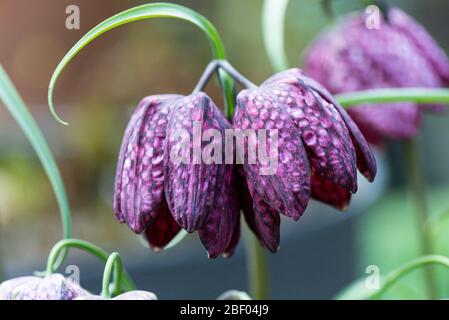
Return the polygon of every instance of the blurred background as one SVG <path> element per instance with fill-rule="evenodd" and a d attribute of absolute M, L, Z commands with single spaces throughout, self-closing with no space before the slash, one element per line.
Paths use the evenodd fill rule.
<path fill-rule="evenodd" d="M 71 125 L 63 128 L 50 115 L 46 101 L 49 79 L 60 59 L 82 35 L 104 19 L 120 11 L 149 1 L 121 0 L 100 1 L 76 0 L 0 0 L 0 60 L 38 121 L 59 163 L 73 209 L 73 237 L 91 241 L 108 250 L 121 252 L 126 266 L 141 289 L 154 291 L 160 298 L 214 298 L 227 289 L 247 290 L 246 265 L 243 240 L 233 258 L 209 260 L 196 235 L 190 235 L 180 245 L 161 253 L 152 253 L 127 227 L 116 222 L 112 209 L 113 178 L 122 135 L 131 112 L 143 96 L 159 93 L 190 93 L 211 57 L 208 43 L 200 31 L 185 22 L 172 20 L 148 20 L 127 25 L 107 33 L 85 48 L 64 71 L 55 90 L 55 102 L 60 113 Z M 405 184 L 404 160 L 399 144 L 390 144 L 377 151 L 380 174 L 374 185 L 362 181 L 360 190 L 354 198 L 350 211 L 342 213 L 313 202 L 300 222 L 283 221 L 280 253 L 269 255 L 271 298 L 298 299 L 331 298 L 352 281 L 365 275 L 366 266 L 377 265 L 382 273 L 387 273 L 400 264 L 418 255 L 414 215 Z M 0 108 L 0 273 L 3 279 L 43 270 L 49 250 L 60 237 L 60 222 L 55 199 L 46 176 L 31 147 L 5 108 Z M 254 82 L 259 83 L 272 73 L 262 42 L 260 17 L 262 0 L 193 1 L 172 1 L 185 5 L 208 17 L 220 31 L 232 64 Z M 449 113 L 436 116 L 426 115 L 420 139 L 432 213 L 436 215 L 449 209 L 449 142 Z M 286 44 L 290 62 L 300 66 L 303 49 L 321 29 L 333 22 L 324 15 L 319 0 L 298 0 L 290 2 L 286 28 Z M 448 28 L 449 2 L 438 0 L 390 1 L 422 22 L 445 50 L 449 51 Z M 100 291 L 103 263 L 74 249 L 66 263 L 80 266 L 82 285 L 94 291 Z M 422 298 L 422 273 L 416 272 L 393 288 L 396 296 Z M 66 7 L 72 4 L 79 6 L 81 15 L 80 30 L 69 30 L 65 28 Z M 443 226 L 434 233 L 437 253 L 449 254 L 448 235 Z M 335 0 L 333 5 L 337 16 L 363 7 L 355 0 Z M 223 101 L 215 80 L 206 90 L 220 106 Z M 443 294 L 449 295 L 449 278 L 440 277 L 439 287 Z"/>

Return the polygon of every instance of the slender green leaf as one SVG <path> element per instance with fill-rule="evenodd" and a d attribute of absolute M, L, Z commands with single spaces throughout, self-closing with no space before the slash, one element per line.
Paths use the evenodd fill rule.
<path fill-rule="evenodd" d="M 65 189 L 58 167 L 49 147 L 42 133 L 13 84 L 0 64 L 0 99 L 16 121 L 30 142 L 42 164 L 48 176 L 55 194 L 59 207 L 63 227 L 62 228 L 64 238 L 71 238 L 71 213 Z"/>
<path fill-rule="evenodd" d="M 262 13 L 262 26 L 264 45 L 270 61 L 273 67 L 277 71 L 281 71 L 287 69 L 289 65 L 285 50 L 284 41 L 284 21 L 289 0 L 265 0 Z"/>
<path fill-rule="evenodd" d="M 99 36 L 112 29 L 131 22 L 147 19 L 158 18 L 171 18 L 184 20 L 191 23 L 204 32 L 211 46 L 214 59 L 226 59 L 224 46 L 216 29 L 209 20 L 198 13 L 186 7 L 174 4 L 162 3 L 153 3 L 135 7 L 117 14 L 103 21 L 84 35 L 69 51 L 63 58 L 55 70 L 50 81 L 48 93 L 48 101 L 51 112 L 56 119 L 63 124 L 67 124 L 57 115 L 52 101 L 54 86 L 60 74 L 67 64 L 87 45 Z M 221 84 L 225 93 L 225 102 L 228 109 L 233 110 L 234 103 L 233 80 L 226 74 L 222 71 L 220 74 Z"/>

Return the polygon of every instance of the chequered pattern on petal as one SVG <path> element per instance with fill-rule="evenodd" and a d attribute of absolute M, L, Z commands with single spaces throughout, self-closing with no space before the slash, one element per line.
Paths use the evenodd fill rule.
<path fill-rule="evenodd" d="M 142 233 L 150 222 L 155 218 L 157 211 L 163 200 L 164 182 L 163 172 L 164 148 L 168 120 L 171 113 L 170 101 L 182 98 L 182 96 L 172 95 L 149 96 L 142 100 L 134 112 L 126 130 L 120 152 L 115 184 L 114 210 L 119 221 L 124 222 L 136 233 Z"/>
<path fill-rule="evenodd" d="M 302 81 L 299 69 L 292 69 L 275 75 L 276 80 L 270 79 L 261 87 L 276 96 L 283 105 L 284 112 L 288 113 L 300 132 L 301 138 L 306 149 L 313 174 L 323 176 L 337 185 L 354 193 L 357 189 L 356 170 L 356 157 L 354 148 L 347 128 L 339 113 L 332 104 L 323 98 L 319 93 L 308 86 Z"/>
<path fill-rule="evenodd" d="M 389 22 L 382 20 L 379 29 L 368 29 L 365 25 L 365 16 L 356 14 L 348 16 L 336 27 L 321 35 L 309 49 L 306 60 L 306 71 L 333 93 L 341 93 L 367 89 L 397 87 L 426 87 L 435 88 L 444 86 L 449 72 L 449 64 L 447 58 L 423 28 L 398 9 L 391 9 L 389 15 Z M 366 119 L 359 126 L 362 131 L 372 143 L 377 142 L 383 138 L 398 138 L 411 137 L 416 134 L 419 124 L 418 110 L 416 104 L 408 104 L 404 106 L 379 108 L 379 105 L 362 108 L 353 107 L 349 110 L 349 114 L 355 119 Z M 388 119 L 394 119 L 394 123 L 387 125 Z"/>
<path fill-rule="evenodd" d="M 177 223 L 172 216 L 164 199 L 161 205 L 157 210 L 155 218 L 149 225 L 146 229 L 143 234 L 145 238 L 153 249 L 157 251 L 162 249 L 168 245 L 173 238 L 177 235 L 181 228 Z"/>
<path fill-rule="evenodd" d="M 256 135 L 260 137 L 259 129 L 267 129 L 265 145 L 266 154 L 270 154 L 271 148 L 276 148 L 269 130 L 277 130 L 278 138 L 278 164 L 274 174 L 261 175 L 261 169 L 268 167 L 261 162 L 259 152 L 255 164 L 250 164 L 248 158 L 243 165 L 249 189 L 253 198 L 259 197 L 263 199 L 266 204 L 276 211 L 294 219 L 299 219 L 307 206 L 310 195 L 310 168 L 306 153 L 302 144 L 299 131 L 285 109 L 285 105 L 280 96 L 276 95 L 272 90 L 261 88 L 260 89 L 244 90 L 237 95 L 237 106 L 234 117 L 234 126 L 244 131 L 249 129 L 256 130 Z M 249 137 L 246 150 L 251 150 L 250 146 L 255 145 L 258 150 L 259 139 Z"/>
<path fill-rule="evenodd" d="M 204 246 L 207 250 L 210 258 L 215 258 L 224 253 L 230 244 L 235 231 L 235 227 L 239 218 L 239 208 L 237 200 L 237 195 L 235 187 L 234 171 L 232 165 L 225 165 L 225 175 L 221 187 L 214 200 L 215 206 L 209 214 L 203 226 L 198 230 L 199 236 Z"/>
<path fill-rule="evenodd" d="M 167 141 L 165 151 L 165 166 L 164 175 L 165 193 L 169 209 L 178 224 L 189 232 L 196 230 L 202 226 L 214 206 L 214 202 L 223 182 L 226 168 L 224 164 L 207 164 L 200 159 L 196 160 L 200 163 L 195 163 L 194 152 L 194 144 L 197 149 L 204 150 L 209 143 L 208 141 L 200 141 L 192 134 L 195 123 L 199 124 L 202 133 L 211 128 L 218 130 L 223 138 L 226 124 L 222 115 L 210 98 L 205 94 L 200 92 L 189 96 L 176 102 L 173 107 L 173 111 L 167 130 Z M 172 159 L 170 153 L 181 148 L 178 154 L 181 158 L 188 151 L 187 163 L 180 162 L 176 159 Z M 183 131 L 189 138 L 187 149 L 182 151 L 182 141 L 178 134 Z"/>
<path fill-rule="evenodd" d="M 263 246 L 272 252 L 276 252 L 278 250 L 280 239 L 280 215 L 272 209 L 257 195 L 253 202 L 254 208 L 250 211 L 245 211 L 244 214 L 245 220 L 248 226 L 257 237 Z"/>
<path fill-rule="evenodd" d="M 241 228 L 240 217 L 240 207 L 238 207 L 238 214 L 239 214 L 235 220 L 235 224 L 233 230 L 231 239 L 223 254 L 223 257 L 227 258 L 232 257 L 238 244 L 240 240 L 241 233 L 240 228 Z"/>
<path fill-rule="evenodd" d="M 79 296 L 89 295 L 90 293 L 82 288 L 76 283 L 70 279 L 65 278 L 60 274 L 53 274 L 44 278 L 34 277 L 20 277 L 3 282 L 0 286 L 0 300 L 72 300 Z"/>
<path fill-rule="evenodd" d="M 326 100 L 333 105 L 338 112 L 348 128 L 356 152 L 357 162 L 357 167 L 360 171 L 369 181 L 373 181 L 377 172 L 377 164 L 374 155 L 365 138 L 359 129 L 357 125 L 351 118 L 345 110 L 340 106 L 327 89 L 326 89 L 318 82 L 306 76 L 299 77 L 304 83 L 317 92 Z M 296 74 L 299 69 L 294 69 Z"/>
<path fill-rule="evenodd" d="M 351 196 L 357 189 L 357 167 L 371 182 L 374 178 L 377 170 L 374 156 L 368 144 L 358 128 L 346 112 L 338 104 L 324 87 L 314 80 L 305 76 L 300 69 L 291 69 L 276 74 L 265 81 L 259 89 L 242 91 L 237 98 L 238 106 L 234 119 L 234 125 L 238 128 L 277 128 L 276 123 L 272 122 L 272 117 L 281 119 L 280 129 L 286 128 L 284 140 L 280 139 L 279 146 L 279 162 L 292 165 L 293 169 L 283 171 L 294 173 L 271 177 L 258 176 L 256 172 L 257 166 L 244 164 L 245 176 L 252 199 L 252 208 L 248 204 L 247 198 L 239 199 L 249 225 L 264 245 L 272 250 L 276 250 L 278 242 L 274 241 L 276 232 L 268 229 L 269 224 L 257 219 L 262 214 L 266 222 L 271 221 L 278 229 L 277 217 L 272 213 L 285 213 L 289 216 L 298 211 L 294 206 L 298 204 L 298 199 L 289 198 L 292 192 L 302 194 L 302 203 L 307 204 L 310 195 L 317 200 L 327 203 L 339 209 L 345 209 L 349 204 Z M 293 157 L 283 154 L 284 149 L 291 151 L 289 141 L 298 148 Z M 282 185 L 286 188 L 279 188 L 276 182 L 295 178 L 299 179 Z M 294 171 L 299 168 L 299 172 L 304 172 L 303 168 L 310 168 L 307 174 L 299 174 Z"/>
<path fill-rule="evenodd" d="M 264 202 L 256 192 L 253 198 L 249 190 L 247 182 L 242 175 L 239 175 L 237 184 L 239 199 L 239 203 L 244 215 L 245 220 L 248 226 L 260 241 L 262 245 L 272 252 L 276 252 L 279 246 L 280 236 L 280 215 Z"/>

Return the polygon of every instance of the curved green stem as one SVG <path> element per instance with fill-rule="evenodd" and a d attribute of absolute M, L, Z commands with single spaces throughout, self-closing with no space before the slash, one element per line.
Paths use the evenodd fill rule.
<path fill-rule="evenodd" d="M 284 21 L 289 0 L 265 0 L 264 2 L 262 14 L 262 32 L 264 44 L 269 59 L 275 71 L 281 71 L 287 69 L 289 65 L 285 51 L 284 38 Z"/>
<path fill-rule="evenodd" d="M 212 60 L 208 65 L 204 71 L 193 91 L 194 93 L 197 92 L 202 91 L 207 84 L 210 80 L 213 74 L 218 71 L 223 70 L 227 72 L 234 80 L 243 86 L 247 88 L 252 89 L 257 88 L 257 86 L 235 69 L 228 61 L 224 60 Z M 226 116 L 232 121 L 233 112 L 229 112 L 232 110 L 227 110 Z"/>
<path fill-rule="evenodd" d="M 89 253 L 97 257 L 102 261 L 107 262 L 110 256 L 108 252 L 97 246 L 89 242 L 83 240 L 75 239 L 66 239 L 62 240 L 55 244 L 50 252 L 47 262 L 46 273 L 51 274 L 56 271 L 55 263 L 63 250 L 66 250 L 66 248 L 71 247 L 77 248 Z M 123 270 L 123 275 L 121 283 L 124 289 L 128 291 L 136 289 L 134 283 L 126 271 L 127 270 Z"/>
<path fill-rule="evenodd" d="M 380 288 L 375 292 L 368 297 L 368 299 L 378 299 L 392 286 L 399 280 L 406 275 L 412 271 L 419 268 L 424 266 L 435 265 L 441 265 L 449 269 L 449 258 L 443 256 L 435 255 L 430 255 L 426 256 L 420 257 L 409 262 L 398 268 L 387 275 Z"/>
<path fill-rule="evenodd" d="M 392 88 L 390 89 L 378 89 L 366 90 L 349 93 L 335 95 L 335 99 L 343 106 L 347 108 L 368 103 L 382 103 L 405 102 L 411 102 L 411 101 L 422 104 L 449 104 L 449 89 L 410 88 Z"/>
<path fill-rule="evenodd" d="M 259 300 L 263 300 L 268 299 L 268 289 L 269 285 L 268 274 L 268 268 L 266 255 L 258 239 L 251 233 L 247 227 L 246 230 L 246 237 L 245 237 L 247 249 L 247 265 L 249 278 L 250 294 L 253 299 Z"/>
<path fill-rule="evenodd" d="M 14 85 L 1 65 L 0 66 L 0 99 L 17 122 L 35 151 L 49 179 L 57 200 L 59 208 L 62 225 L 62 236 L 67 239 L 71 237 L 71 212 L 66 192 L 62 178 L 56 162 L 48 145 L 41 131 L 27 107 L 25 103 L 19 94 Z M 62 263 L 67 253 L 66 250 L 57 263 L 59 265 Z"/>
<path fill-rule="evenodd" d="M 108 258 L 105 267 L 103 275 L 102 288 L 102 295 L 105 299 L 109 299 L 120 294 L 121 292 L 121 287 L 122 275 L 123 267 L 121 258 L 119 253 L 113 252 Z M 110 283 L 112 271 L 114 271 L 114 289 L 111 295 L 110 288 Z"/>
<path fill-rule="evenodd" d="M 181 5 L 165 3 L 152 3 L 135 7 L 117 14 L 103 21 L 84 35 L 69 51 L 63 58 L 56 68 L 49 83 L 48 96 L 48 102 L 52 115 L 61 123 L 67 125 L 67 123 L 60 118 L 56 112 L 52 101 L 54 86 L 60 74 L 66 65 L 87 45 L 99 36 L 112 29 L 131 22 L 147 19 L 156 18 L 171 18 L 180 19 L 191 23 L 203 31 L 208 40 L 212 50 L 213 59 L 226 59 L 225 49 L 217 30 L 210 21 L 198 13 Z M 233 112 L 234 108 L 234 84 L 232 78 L 228 76 L 224 71 L 219 71 L 220 83 L 224 92 L 226 108 Z"/>

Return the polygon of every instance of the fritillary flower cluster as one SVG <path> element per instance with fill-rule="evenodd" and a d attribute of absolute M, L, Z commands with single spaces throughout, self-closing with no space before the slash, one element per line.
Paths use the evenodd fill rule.
<path fill-rule="evenodd" d="M 327 90 L 295 68 L 272 76 L 259 87 L 243 90 L 236 97 L 236 110 L 231 124 L 223 115 L 211 99 L 203 92 L 196 92 L 188 96 L 170 95 L 157 95 L 144 98 L 134 112 L 126 130 L 120 152 L 115 184 L 114 210 L 119 221 L 127 224 L 136 234 L 143 234 L 150 246 L 157 250 L 163 249 L 181 229 L 191 232 L 196 231 L 211 258 L 232 255 L 240 236 L 240 210 L 248 225 L 266 248 L 274 252 L 279 248 L 280 214 L 296 220 L 303 214 L 311 197 L 341 209 L 347 208 L 352 194 L 357 191 L 357 168 L 372 182 L 376 173 L 375 159 L 365 139 L 349 116 L 334 100 Z M 276 130 L 278 140 L 267 139 L 263 144 L 248 137 L 245 144 L 264 148 L 268 153 L 273 152 L 278 155 L 278 164 L 273 174 L 261 174 L 261 169 L 264 165 L 259 158 L 253 164 L 245 157 L 243 163 L 207 163 L 194 161 L 194 121 L 201 123 L 201 130 L 213 129 L 224 136 L 227 130 Z M 182 128 L 189 137 L 187 146 L 189 158 L 185 164 L 172 161 L 173 151 L 180 144 L 171 135 Z M 228 150 L 221 139 L 219 151 L 223 153 Z M 209 147 L 203 140 L 195 142 L 205 148 Z"/>

